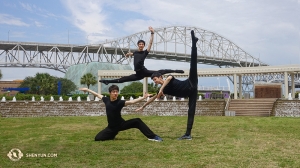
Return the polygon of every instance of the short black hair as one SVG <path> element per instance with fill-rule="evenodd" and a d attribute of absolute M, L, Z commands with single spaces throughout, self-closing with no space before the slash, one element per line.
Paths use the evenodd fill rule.
<path fill-rule="evenodd" d="M 143 43 L 145 46 L 145 41 L 143 40 L 138 40 L 137 45 L 140 43 Z"/>
<path fill-rule="evenodd" d="M 109 88 L 109 93 L 114 90 L 117 90 L 119 93 L 119 87 L 116 85 L 111 85 Z"/>
<path fill-rule="evenodd" d="M 151 76 L 151 79 L 155 78 L 153 77 L 158 77 L 162 76 L 162 74 L 158 72 L 154 72 Z"/>

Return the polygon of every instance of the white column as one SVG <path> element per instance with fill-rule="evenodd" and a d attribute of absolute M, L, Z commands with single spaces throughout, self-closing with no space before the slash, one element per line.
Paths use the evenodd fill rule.
<path fill-rule="evenodd" d="M 242 93 L 242 75 L 239 75 L 239 99 L 242 99 L 243 94 Z"/>
<path fill-rule="evenodd" d="M 284 94 L 285 98 L 288 98 L 288 73 L 286 72 L 284 72 L 284 83 L 285 89 Z"/>
<path fill-rule="evenodd" d="M 148 77 L 145 77 L 143 80 L 143 93 L 148 92 Z"/>
<path fill-rule="evenodd" d="M 295 77 L 294 73 L 289 74 L 291 75 L 291 90 L 292 98 L 295 98 L 295 81 L 294 77 Z"/>
<path fill-rule="evenodd" d="M 255 80 L 256 76 L 257 75 L 253 74 L 253 89 L 252 87 L 253 94 L 253 98 L 255 98 Z M 282 94 L 281 93 L 281 95 L 282 95 Z"/>
<path fill-rule="evenodd" d="M 101 94 L 101 88 L 102 90 L 101 86 L 102 84 L 103 83 L 99 82 L 100 79 L 101 81 L 101 76 L 98 75 L 98 90 L 98 94 Z"/>
<path fill-rule="evenodd" d="M 234 99 L 237 99 L 237 76 L 235 73 L 233 77 L 234 83 Z"/>

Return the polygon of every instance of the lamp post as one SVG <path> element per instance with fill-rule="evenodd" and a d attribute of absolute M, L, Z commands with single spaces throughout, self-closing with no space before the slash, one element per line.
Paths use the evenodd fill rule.
<path fill-rule="evenodd" d="M 8 43 L 9 41 L 9 35 L 10 29 L 8 32 Z"/>

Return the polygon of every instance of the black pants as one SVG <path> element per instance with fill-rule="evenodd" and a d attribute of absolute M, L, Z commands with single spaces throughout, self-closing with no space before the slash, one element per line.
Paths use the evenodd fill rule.
<path fill-rule="evenodd" d="M 142 69 L 138 71 L 136 71 L 136 74 L 130 74 L 132 75 L 122 77 L 118 79 L 108 80 L 104 80 L 107 81 L 109 83 L 122 83 L 132 81 L 137 81 L 143 79 L 145 77 L 151 77 L 151 76 L 154 72 L 158 72 L 162 74 L 163 75 L 168 73 L 172 73 L 176 71 L 175 70 L 165 69 L 160 70 L 156 71 L 152 70 L 149 70 L 145 68 L 143 69 Z"/>
<path fill-rule="evenodd" d="M 147 138 L 153 138 L 156 136 L 144 122 L 139 118 L 135 118 L 123 122 L 120 126 L 119 128 L 113 129 L 107 127 L 103 130 L 98 133 L 95 138 L 95 141 L 102 141 L 109 140 L 113 140 L 115 137 L 119 132 L 119 131 L 123 131 L 128 129 L 135 128 L 139 129 Z"/>
<path fill-rule="evenodd" d="M 187 126 L 186 135 L 190 135 L 191 134 L 191 130 L 193 126 L 195 113 L 196 107 L 197 98 L 198 94 L 198 84 L 197 65 L 197 51 L 196 42 L 198 41 L 193 41 L 193 42 L 191 50 L 191 55 L 190 68 L 189 77 L 188 79 L 191 85 L 191 91 L 189 96 L 189 101 L 188 106 L 189 104 L 188 115 Z"/>

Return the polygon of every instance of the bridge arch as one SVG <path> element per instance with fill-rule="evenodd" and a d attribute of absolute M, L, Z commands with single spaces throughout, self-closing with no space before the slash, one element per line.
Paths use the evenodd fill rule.
<path fill-rule="evenodd" d="M 124 58 L 124 54 L 130 51 L 137 49 L 137 42 L 139 39 L 143 39 L 147 42 L 150 36 L 149 30 L 145 30 L 125 37 L 108 40 L 102 43 L 98 44 L 77 45 L 63 44 L 34 43 L 30 42 L 14 42 L 0 41 L 0 67 L 29 67 L 53 69 L 65 73 L 70 66 L 73 65 L 92 62 L 104 62 L 120 64 L 129 64 L 132 60 Z M 190 55 L 191 39 L 190 31 L 194 30 L 196 35 L 199 39 L 197 44 L 198 52 L 198 63 L 213 65 L 221 67 L 241 67 L 264 66 L 268 65 L 249 54 L 242 49 L 233 42 L 216 33 L 196 27 L 178 26 L 165 27 L 155 28 L 155 36 L 151 51 L 148 58 L 153 59 L 184 62 L 189 62 Z"/>

